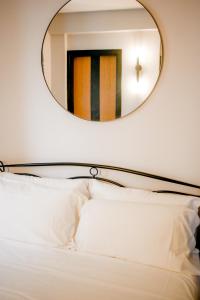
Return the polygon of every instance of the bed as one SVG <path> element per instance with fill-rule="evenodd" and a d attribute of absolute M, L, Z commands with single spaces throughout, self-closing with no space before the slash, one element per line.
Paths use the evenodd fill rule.
<path fill-rule="evenodd" d="M 55 246 L 58 242 L 53 235 L 47 237 L 45 243 L 41 244 L 41 236 L 37 235 L 39 227 L 29 227 L 30 223 L 27 223 L 27 230 L 17 236 L 12 236 L 12 227 L 9 232 L 9 237 L 5 236 L 5 230 L 0 227 L 0 300 L 19 300 L 23 299 L 40 300 L 63 299 L 74 300 L 99 299 L 110 300 L 114 299 L 161 300 L 200 300 L 200 275 L 199 252 L 196 248 L 189 257 L 187 268 L 180 272 L 164 266 L 166 261 L 154 259 L 155 265 L 146 253 L 151 251 L 151 240 L 146 242 L 150 245 L 144 249 L 138 248 L 145 260 L 138 259 L 138 252 L 132 260 L 132 254 L 137 245 L 128 244 L 132 252 L 125 251 L 120 257 L 123 247 L 120 248 L 113 238 L 117 226 L 123 226 L 122 211 L 125 211 L 129 204 L 130 220 L 126 211 L 128 221 L 136 227 L 136 223 L 132 223 L 131 217 L 136 209 L 135 222 L 139 222 L 136 217 L 139 211 L 144 211 L 145 217 L 145 209 L 148 205 L 147 213 L 151 214 L 151 210 L 167 215 L 166 211 L 170 209 L 169 213 L 183 209 L 183 205 L 179 206 L 179 201 L 187 202 L 187 210 L 192 198 L 192 205 L 199 205 L 198 190 L 200 186 L 191 186 L 198 189 L 196 195 L 175 195 L 169 191 L 160 191 L 150 199 L 155 203 L 149 203 L 149 192 L 124 190 L 120 187 L 114 187 L 100 181 L 114 181 L 102 178 L 97 180 L 100 166 L 87 164 L 90 168 L 90 175 L 83 179 L 79 178 L 76 182 L 84 180 L 84 185 L 89 177 L 94 182 L 90 191 L 92 199 L 99 198 L 88 202 L 79 198 L 79 207 L 81 200 L 80 220 L 74 232 L 69 231 L 77 243 L 67 242 Z M 34 185 L 39 180 L 39 192 L 47 193 L 41 186 L 40 179 L 27 176 L 12 177 L 11 173 L 5 174 L 6 168 L 17 167 L 30 167 L 30 164 L 1 164 L 2 176 L 0 174 L 0 204 L 3 195 L 9 191 L 9 195 L 13 196 L 13 191 L 18 191 L 18 185 L 22 183 L 26 201 L 31 189 L 31 195 L 38 195 Z M 55 192 L 49 186 L 53 181 L 54 187 L 62 189 L 61 197 L 63 193 L 63 182 L 46 180 L 45 183 L 48 187 L 48 191 Z M 131 238 L 129 233 L 120 232 L 120 227 L 118 227 L 118 237 L 125 247 L 126 240 Z M 133 194 L 146 196 L 142 204 L 132 203 Z M 115 211 L 118 215 L 117 224 L 110 221 L 109 209 L 111 213 L 118 205 L 118 210 Z M 33 226 L 44 226 L 40 221 L 40 215 L 34 215 L 34 204 L 30 209 L 37 222 Z M 109 239 L 104 239 L 103 249 L 99 249 L 99 240 L 109 231 Z M 159 205 L 157 196 L 163 195 L 163 201 L 172 201 L 177 202 L 169 205 L 166 203 Z M 174 181 L 168 178 L 147 174 L 155 179 Z M 129 198 L 125 206 L 120 197 L 124 198 L 125 193 Z M 4 214 L 0 212 L 0 221 L 7 222 L 7 214 L 4 220 Z M 102 222 L 101 209 L 103 212 L 104 228 L 98 228 Z M 40 202 L 46 212 L 48 202 Z M 113 201 L 109 197 L 116 193 L 115 200 L 119 197 L 119 201 Z M 197 248 L 199 242 L 198 237 L 199 231 L 195 231 Z M 55 207 L 51 205 L 47 214 L 51 214 Z M 84 197 L 88 194 L 81 185 Z M 92 218 L 87 214 L 91 211 L 94 213 Z M 191 184 L 175 181 L 176 183 L 189 185 Z M 32 185 L 25 189 L 30 180 Z M 145 234 L 147 227 L 140 230 Z M 13 185 L 11 194 L 10 187 L 11 180 Z M 13 219 L 15 216 L 16 209 L 12 214 Z M 138 233 L 135 231 L 135 241 Z M 62 235 L 59 239 L 66 239 Z M 44 232 L 42 232 L 42 240 L 44 237 Z M 153 222 L 149 221 L 148 227 Z M 134 173 L 138 171 L 128 170 Z M 20 197 L 15 201 L 21 201 Z M 25 218 L 22 222 L 28 222 Z M 114 182 L 119 186 L 122 184 Z M 198 220 L 194 226 L 197 227 Z M 108 229 L 110 222 L 112 226 Z M 9 198 L 5 197 L 9 203 Z M 141 174 L 145 176 L 146 172 Z"/>
<path fill-rule="evenodd" d="M 60 299 L 58 300 L 71 299 L 75 300 L 82 299 L 90 300 L 95 299 L 115 300 L 128 299 L 148 300 L 163 299 L 179 299 L 184 300 L 197 299 L 198 287 L 197 278 L 185 274 L 181 274 L 147 266 L 140 264 L 132 263 L 103 256 L 83 254 L 68 250 L 46 249 L 39 247 L 27 245 L 18 242 L 8 241 L 0 241 L 0 299 L 5 300 L 32 299 L 51 300 Z"/>

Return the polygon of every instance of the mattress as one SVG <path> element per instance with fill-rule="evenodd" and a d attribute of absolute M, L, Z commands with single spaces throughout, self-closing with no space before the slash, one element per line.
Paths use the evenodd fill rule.
<path fill-rule="evenodd" d="M 199 286 L 198 277 L 192 276 L 188 274 L 182 274 L 139 264 L 113 258 L 93 255 L 77 252 L 73 250 L 46 248 L 18 242 L 5 240 L 0 240 L 0 299 L 5 300 L 90 300 L 162 300 L 182 300 L 199 299 L 198 294 Z"/>

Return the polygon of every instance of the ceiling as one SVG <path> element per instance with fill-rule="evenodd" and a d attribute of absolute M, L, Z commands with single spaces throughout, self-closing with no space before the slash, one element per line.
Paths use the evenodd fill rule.
<path fill-rule="evenodd" d="M 140 3 L 135 0 L 72 0 L 64 6 L 60 12 L 63 13 L 82 12 L 96 11 L 113 10 L 132 9 L 140 8 L 142 7 Z"/>

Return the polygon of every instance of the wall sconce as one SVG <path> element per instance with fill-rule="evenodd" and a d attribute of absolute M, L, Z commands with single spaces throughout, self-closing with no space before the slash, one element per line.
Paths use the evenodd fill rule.
<path fill-rule="evenodd" d="M 139 82 L 140 74 L 142 70 L 142 67 L 139 62 L 139 56 L 137 59 L 137 63 L 135 67 L 136 73 L 137 82 Z"/>

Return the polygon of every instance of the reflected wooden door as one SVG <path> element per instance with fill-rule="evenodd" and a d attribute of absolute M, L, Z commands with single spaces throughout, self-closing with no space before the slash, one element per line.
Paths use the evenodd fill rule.
<path fill-rule="evenodd" d="M 74 85 L 73 89 L 74 103 L 74 114 L 79 117 L 86 119 L 90 119 L 91 117 L 91 106 L 90 102 L 91 94 L 91 57 L 75 57 L 74 62 Z"/>
<path fill-rule="evenodd" d="M 67 55 L 68 67 L 68 89 L 67 87 L 68 95 L 68 110 L 77 116 L 87 120 L 106 121 L 115 119 L 121 116 L 121 50 L 85 50 L 81 51 L 68 51 Z"/>

